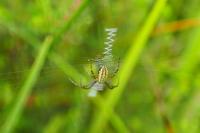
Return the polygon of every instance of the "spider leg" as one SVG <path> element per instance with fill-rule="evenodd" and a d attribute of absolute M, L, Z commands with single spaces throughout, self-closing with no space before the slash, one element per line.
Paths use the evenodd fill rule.
<path fill-rule="evenodd" d="M 117 87 L 118 87 L 118 83 L 119 84 L 118 82 L 116 85 L 111 85 L 110 83 L 106 82 L 105 81 L 105 85 L 110 89 L 113 89 Z"/>
<path fill-rule="evenodd" d="M 90 83 L 92 84 L 86 85 L 82 85 L 81 81 L 79 85 L 76 81 L 75 81 L 70 78 L 69 79 L 73 85 L 78 87 L 81 88 L 85 89 L 89 89 L 93 86 L 95 82 Z"/>
<path fill-rule="evenodd" d="M 95 80 L 90 83 L 91 84 L 86 85 L 82 85 L 82 88 L 86 89 L 90 89 L 97 81 L 96 82 Z"/>
<path fill-rule="evenodd" d="M 120 63 L 120 59 L 119 57 L 116 69 L 112 75 L 110 76 L 111 78 L 115 77 L 119 70 Z"/>
<path fill-rule="evenodd" d="M 73 85 L 78 87 L 81 88 L 82 88 L 80 84 L 79 84 L 75 81 L 70 78 L 69 79 L 69 80 Z"/>
<path fill-rule="evenodd" d="M 95 72 L 94 74 L 93 68 L 91 63 L 90 65 L 90 67 L 91 71 L 90 69 L 92 76 L 93 77 L 91 78 L 96 79 Z"/>

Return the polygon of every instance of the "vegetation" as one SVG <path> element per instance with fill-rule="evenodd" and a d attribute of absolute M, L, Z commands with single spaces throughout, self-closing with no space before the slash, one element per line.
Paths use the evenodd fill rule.
<path fill-rule="evenodd" d="M 117 132 L 122 133 L 181 133 L 200 133 L 200 108 L 199 104 L 200 90 L 200 72 L 199 68 L 200 46 L 200 29 L 199 10 L 200 1 L 196 0 L 187 0 L 183 1 L 175 0 L 130 0 L 124 1 L 118 0 L 114 1 L 108 0 L 97 1 L 89 0 L 63 0 L 59 1 L 47 0 L 37 0 L 33 1 L 19 0 L 14 1 L 10 0 L 0 0 L 0 7 L 0 117 L 0 132 L 5 133 L 27 133 L 61 133 L 65 132 L 74 133 L 113 133 Z M 119 81 L 119 86 L 112 90 L 107 88 L 96 97 L 92 98 L 87 96 L 88 91 L 73 85 L 69 79 L 73 79 L 79 83 L 87 84 L 91 82 L 90 65 L 89 59 L 93 59 L 97 57 L 101 57 L 104 49 L 104 42 L 106 37 L 105 28 L 117 28 L 118 30 L 113 47 L 113 55 L 115 59 L 120 58 L 120 66 L 119 71 L 113 81 Z"/>

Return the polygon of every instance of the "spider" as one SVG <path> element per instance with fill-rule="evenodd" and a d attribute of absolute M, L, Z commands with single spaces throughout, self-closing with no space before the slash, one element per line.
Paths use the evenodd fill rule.
<path fill-rule="evenodd" d="M 114 66 L 116 67 L 114 71 L 110 71 L 109 62 L 105 63 L 106 62 L 98 62 L 100 61 L 104 61 L 102 60 L 90 60 L 93 61 L 97 62 L 97 67 L 99 68 L 97 73 L 96 75 L 93 69 L 93 66 L 94 65 L 90 64 L 90 71 L 92 79 L 93 79 L 91 83 L 87 85 L 85 85 L 79 84 L 72 80 L 71 81 L 74 85 L 84 89 L 90 89 L 94 91 L 88 94 L 94 96 L 97 94 L 94 92 L 98 91 L 102 91 L 106 87 L 110 89 L 112 89 L 118 86 L 118 83 L 115 85 L 112 84 L 111 79 L 113 79 L 116 75 L 119 70 L 119 60 L 117 66 L 118 67 Z"/>

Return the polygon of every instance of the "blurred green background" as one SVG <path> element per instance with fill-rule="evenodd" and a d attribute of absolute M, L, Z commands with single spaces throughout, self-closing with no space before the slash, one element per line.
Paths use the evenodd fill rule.
<path fill-rule="evenodd" d="M 89 133 L 192 133 L 200 133 L 200 128 L 200 26 L 200 0 L 194 0 L 86 0 L 0 0 L 0 133 Z M 72 78 L 78 82 L 81 81 L 87 83 L 91 81 L 89 64 L 86 60 L 93 59 L 102 54 L 106 34 L 104 30 L 110 27 L 119 28 L 113 46 L 113 54 L 115 58 L 120 58 L 120 71 L 117 77 L 120 86 L 112 90 L 106 89 L 104 93 L 100 94 L 95 98 L 86 97 L 88 92 L 73 85 L 68 79 Z"/>

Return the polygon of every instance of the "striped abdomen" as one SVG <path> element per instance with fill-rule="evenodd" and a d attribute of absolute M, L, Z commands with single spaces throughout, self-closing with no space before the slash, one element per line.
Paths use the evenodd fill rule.
<path fill-rule="evenodd" d="M 99 71 L 98 74 L 98 82 L 102 83 L 103 82 L 107 79 L 108 75 L 108 70 L 106 66 L 102 66 Z"/>

